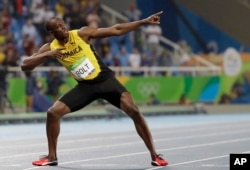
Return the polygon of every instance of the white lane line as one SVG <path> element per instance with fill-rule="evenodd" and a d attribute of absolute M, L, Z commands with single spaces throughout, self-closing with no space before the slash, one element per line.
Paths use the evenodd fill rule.
<path fill-rule="evenodd" d="M 90 141 L 92 141 L 94 142 L 95 140 L 100 141 L 114 139 L 121 139 L 126 138 L 129 136 L 133 136 L 137 137 L 136 133 L 132 134 L 131 132 L 131 135 L 122 136 L 118 136 L 106 137 L 98 137 L 85 139 L 75 140 L 70 140 L 66 141 L 62 140 L 60 143 L 60 145 L 62 145 L 68 143 L 72 143 L 76 144 L 76 142 Z M 235 134 L 248 132 L 250 131 L 245 129 L 243 130 L 233 130 L 226 132 L 222 130 L 219 130 L 224 132 L 215 132 L 208 134 L 203 135 L 199 135 L 199 137 L 217 136 L 220 135 Z M 1 147 L 0 148 L 6 149 L 9 148 L 9 149 L 16 148 L 35 147 L 36 146 L 47 146 L 47 144 L 45 140 L 43 143 L 39 143 L 23 145 L 16 145 Z M 197 137 L 197 135 L 186 136 L 176 137 L 161 139 L 156 139 L 153 141 L 157 142 L 164 141 L 168 141 L 182 139 L 187 139 L 195 137 Z M 130 143 L 123 143 L 116 146 L 140 143 L 141 141 L 140 142 Z M 90 148 L 90 149 L 94 147 L 87 147 L 87 149 Z M 74 150 L 78 150 L 79 148 L 75 149 L 71 149 Z M 196 130 L 194 131 L 198 131 L 201 129 Z M 186 130 L 190 132 L 190 131 L 186 129 Z M 183 133 L 185 130 L 184 128 Z M 98 146 L 94 146 L 97 147 L 98 149 Z M 237 129 L 239 128 L 234 128 Z M 102 147 L 104 146 L 99 146 Z M 68 151 L 70 150 L 65 150 Z M 0 159 L 2 158 L 1 156 Z M 83 149 L 85 149 L 84 147 Z"/>
<path fill-rule="evenodd" d="M 10 165 L 0 165 L 0 167 L 20 167 L 22 165 L 20 164 L 13 164 L 15 165 L 12 164 Z"/>
<path fill-rule="evenodd" d="M 211 157 L 203 159 L 196 160 L 183 162 L 179 163 L 173 164 L 168 165 L 168 167 L 171 167 L 181 165 L 193 163 L 204 161 L 206 161 L 216 159 L 224 158 L 230 156 L 228 155 L 223 155 L 221 156 Z M 155 167 L 153 168 L 149 168 L 145 170 L 154 170 L 162 168 L 163 167 Z"/>
<path fill-rule="evenodd" d="M 201 165 L 201 167 L 205 167 L 216 168 L 229 168 L 229 165 L 224 164 L 224 165 L 210 164 L 205 164 Z"/>
<path fill-rule="evenodd" d="M 174 150 L 187 149 L 199 147 L 210 146 L 224 144 L 228 143 L 232 143 L 246 141 L 250 140 L 250 138 L 244 138 L 240 139 L 228 140 L 222 141 L 209 143 L 194 145 L 180 147 L 165 149 L 158 150 L 161 151 L 170 151 Z M 95 158 L 80 160 L 65 162 L 59 163 L 62 165 L 76 163 L 92 161 L 102 160 L 106 159 L 110 159 L 124 157 L 139 155 L 144 154 L 148 154 L 148 152 L 136 152 L 138 153 L 134 153 L 118 155 L 103 157 Z M 185 162 L 174 164 L 170 166 L 175 166 L 185 164 L 197 162 L 208 160 L 216 159 L 221 158 L 228 156 L 229 155 L 221 155 L 223 156 L 212 157 L 204 159 L 197 160 Z M 24 169 L 22 170 L 27 170 L 36 169 L 40 167 L 31 167 L 33 168 Z M 156 169 L 159 169 L 161 167 L 156 167 Z M 249 152 L 248 150 L 247 152 Z"/>
<path fill-rule="evenodd" d="M 182 165 L 187 164 L 199 162 L 211 160 L 218 159 L 222 158 L 229 157 L 229 154 L 225 155 L 224 155 L 212 157 L 201 159 L 190 161 L 182 162 L 169 165 L 169 167 Z M 153 168 L 149 168 L 145 170 L 153 170 L 163 168 L 161 167 L 155 167 Z M 240 152 L 243 153 L 249 153 L 250 151 L 246 151 L 244 152 Z M 219 166 L 218 164 L 217 166 Z"/>
<path fill-rule="evenodd" d="M 125 154 L 120 155 L 110 156 L 104 157 L 94 158 L 82 160 L 79 160 L 67 162 L 58 163 L 61 165 L 71 164 L 76 163 L 85 162 L 92 161 L 101 160 L 110 159 L 124 157 L 139 155 L 149 153 L 147 152 L 139 152 L 135 153 Z M 22 169 L 25 170 L 37 169 L 40 167 L 30 167 L 32 168 Z"/>
<path fill-rule="evenodd" d="M 249 129 L 247 125 L 247 128 L 245 124 L 243 124 L 239 123 L 240 126 L 232 126 L 232 124 L 228 125 L 212 126 L 210 125 L 205 127 L 201 127 L 197 128 L 196 126 L 189 126 L 184 128 L 184 129 L 180 127 L 173 128 L 169 128 L 166 133 L 166 128 L 162 129 L 163 128 L 156 129 L 158 130 L 154 129 L 151 130 L 153 135 L 156 136 L 159 134 L 166 134 L 164 135 L 171 134 L 175 134 L 178 132 L 199 132 L 203 130 L 211 130 L 216 129 L 216 130 L 220 129 L 220 131 L 223 131 L 224 128 L 231 128 L 227 130 L 233 129 L 240 129 L 244 128 L 245 129 Z M 63 140 L 59 143 L 63 144 L 66 143 L 71 143 L 93 141 L 105 140 L 116 139 L 121 139 L 135 136 L 138 134 L 129 132 L 129 134 L 125 135 L 120 133 L 118 134 L 113 135 L 113 133 L 108 133 L 108 135 L 112 134 L 112 136 L 110 137 L 106 137 L 105 135 L 102 137 L 93 137 L 88 135 L 84 136 L 84 139 L 68 140 Z M 46 140 L 45 139 L 43 143 L 36 142 L 28 143 L 25 141 L 26 144 L 24 145 L 17 145 L 17 144 L 10 146 L 3 146 L 4 145 L 0 143 L 1 144 L 0 149 L 3 148 L 3 149 L 10 148 L 15 148 L 20 147 L 22 148 L 26 146 L 31 147 L 29 146 L 34 146 L 47 145 L 46 142 Z M 61 133 L 61 139 L 63 136 L 62 135 Z M 38 140 L 41 141 L 41 139 Z"/>
<path fill-rule="evenodd" d="M 116 144 L 102 145 L 87 147 L 82 147 L 67 149 L 63 149 L 58 151 L 58 153 L 68 152 L 72 151 L 89 150 L 108 148 L 124 146 L 129 145 L 142 144 L 142 142 L 143 141 L 139 140 L 136 142 L 129 142 Z M 207 137 L 212 136 L 221 136 L 226 134 L 230 134 L 230 135 L 234 134 L 243 133 L 249 133 L 249 130 L 244 130 L 238 131 L 240 130 L 234 130 L 236 131 L 232 131 L 225 133 L 226 132 L 215 133 L 200 135 L 198 137 L 199 138 Z M 197 136 L 198 135 L 190 135 L 188 136 L 184 136 L 171 138 L 167 138 L 155 140 L 155 142 L 169 141 L 176 140 L 181 140 L 188 139 L 197 138 Z M 36 155 L 42 155 L 45 153 L 43 152 L 32 152 L 34 153 L 21 154 L 17 155 L 5 156 L 1 156 L 0 159 L 5 159 L 10 158 L 27 156 Z M 185 148 L 190 146 L 184 146 L 184 150 Z M 161 151 L 166 151 L 164 150 L 158 150 Z M 76 145 L 75 145 L 73 146 L 78 146 Z M 168 148 L 167 150 L 169 150 Z"/>

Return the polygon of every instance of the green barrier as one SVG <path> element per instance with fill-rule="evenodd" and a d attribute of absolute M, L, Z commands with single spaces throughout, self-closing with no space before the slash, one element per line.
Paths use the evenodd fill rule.
<path fill-rule="evenodd" d="M 187 97 L 190 101 L 197 102 L 201 93 L 205 88 L 206 87 L 212 83 L 220 83 L 220 77 L 218 76 L 206 77 L 208 76 L 199 76 L 197 77 L 142 77 L 130 78 L 125 85 L 132 94 L 136 102 L 147 102 L 150 95 L 153 94 L 162 102 L 174 103 L 178 102 L 180 97 L 182 94 L 186 94 Z"/>
<path fill-rule="evenodd" d="M 192 78 L 194 77 L 188 77 L 184 78 L 185 80 L 185 88 L 183 92 L 184 93 L 185 93 L 188 99 L 193 102 L 197 102 L 199 99 L 200 95 L 205 88 L 214 83 L 220 83 L 220 77 L 218 76 L 212 76 L 206 77 L 208 76 L 203 77 L 199 76 L 199 77 Z"/>
<path fill-rule="evenodd" d="M 184 79 L 181 77 L 131 77 L 125 84 L 125 85 L 129 91 L 130 91 L 136 102 L 147 102 L 150 95 L 153 94 L 161 101 L 165 101 L 174 102 L 178 99 L 182 92 L 185 86 Z"/>
<path fill-rule="evenodd" d="M 9 86 L 7 96 L 8 94 L 8 97 L 12 103 L 13 104 L 17 106 L 25 106 L 26 99 L 25 96 L 25 87 L 26 79 L 20 78 L 12 78 L 8 79 L 8 81 Z M 65 84 L 61 85 L 60 89 L 59 90 L 59 94 L 61 95 L 67 91 L 76 84 L 76 81 L 70 77 L 66 77 L 65 80 L 64 78 Z M 44 92 L 46 92 L 47 87 L 46 83 L 46 79 L 43 77 L 39 78 L 36 80 L 42 83 L 42 87 L 41 91 Z M 52 100 L 51 97 L 52 96 L 47 96 L 48 98 Z"/>
<path fill-rule="evenodd" d="M 12 79 L 8 79 L 9 86 L 8 89 L 8 93 L 7 93 L 9 98 L 12 103 L 13 104 L 19 106 L 24 106 L 25 104 L 25 80 L 21 78 L 10 78 Z"/>
<path fill-rule="evenodd" d="M 150 95 L 153 94 L 162 102 L 167 103 L 175 103 L 179 101 L 180 96 L 184 93 L 190 101 L 194 102 L 198 101 L 200 96 L 205 89 L 211 85 L 218 84 L 218 89 L 210 93 L 217 93 L 213 95 L 216 97 L 212 100 L 215 102 L 220 98 L 221 94 L 225 93 L 229 94 L 234 83 L 236 81 L 242 76 L 229 77 L 224 75 L 219 76 L 207 76 L 185 77 L 134 77 L 118 78 L 125 87 L 130 91 L 136 102 L 140 103 L 144 103 L 148 101 Z M 11 101 L 15 105 L 25 106 L 25 79 L 15 78 L 11 78 L 9 81 L 9 85 L 8 96 Z M 76 81 L 70 77 L 66 77 L 64 80 L 65 83 L 60 87 L 59 94 L 61 95 L 73 87 L 76 83 Z M 46 84 L 44 78 L 39 78 L 39 81 L 43 83 L 43 87 L 42 91 L 46 91 Z"/>
<path fill-rule="evenodd" d="M 186 94 L 188 98 L 192 101 L 197 101 L 201 92 L 209 82 L 218 81 L 219 83 L 219 77 L 160 77 L 130 77 L 127 81 L 123 83 L 128 90 L 130 91 L 136 102 L 142 103 L 147 102 L 150 95 L 155 94 L 160 101 L 174 103 L 178 101 L 180 96 L 184 93 Z M 9 81 L 10 87 L 8 93 L 8 95 L 13 104 L 18 105 L 25 105 L 25 79 L 11 78 Z M 59 91 L 60 95 L 61 95 L 73 87 L 77 83 L 73 78 L 68 77 L 64 79 L 65 83 L 61 86 Z M 37 79 L 44 85 L 42 91 L 46 91 L 46 84 L 44 78 Z"/>

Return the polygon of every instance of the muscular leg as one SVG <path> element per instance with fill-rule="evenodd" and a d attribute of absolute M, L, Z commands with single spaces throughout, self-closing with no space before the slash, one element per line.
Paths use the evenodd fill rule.
<path fill-rule="evenodd" d="M 51 161 L 57 159 L 57 151 L 56 153 L 57 145 L 57 141 L 60 131 L 60 118 L 64 115 L 70 112 L 70 109 L 63 103 L 59 101 L 56 101 L 53 106 L 48 110 L 47 115 L 46 128 L 48 144 L 48 156 Z"/>
<path fill-rule="evenodd" d="M 140 112 L 138 108 L 135 104 L 131 96 L 128 92 L 123 92 L 120 99 L 121 102 L 120 106 L 121 110 L 122 110 L 130 116 L 134 122 L 137 132 L 139 135 L 143 140 L 150 152 L 152 160 L 157 155 L 153 142 L 153 140 L 149 129 L 145 120 L 143 116 Z"/>
<path fill-rule="evenodd" d="M 57 141 L 60 131 L 60 119 L 66 114 L 84 107 L 96 99 L 96 98 L 93 92 L 93 86 L 88 84 L 80 83 L 79 84 L 75 86 L 75 87 L 65 94 L 58 100 L 60 101 L 56 101 L 53 105 L 48 111 L 47 116 L 46 128 L 48 144 L 49 154 L 48 154 L 50 161 L 57 159 L 57 151 L 56 153 L 57 145 Z M 74 100 L 71 99 L 73 98 Z"/>

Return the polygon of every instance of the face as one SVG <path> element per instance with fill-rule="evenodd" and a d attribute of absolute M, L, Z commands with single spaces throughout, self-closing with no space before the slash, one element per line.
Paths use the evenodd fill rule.
<path fill-rule="evenodd" d="M 51 20 L 50 25 L 51 25 L 51 29 L 50 31 L 57 40 L 62 41 L 67 41 L 69 36 L 68 30 L 66 25 L 63 20 L 59 18 L 54 18 L 56 19 Z"/>

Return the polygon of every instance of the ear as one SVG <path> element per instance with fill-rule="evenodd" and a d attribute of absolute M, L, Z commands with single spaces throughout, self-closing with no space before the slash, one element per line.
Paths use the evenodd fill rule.
<path fill-rule="evenodd" d="M 54 35 L 53 31 L 49 30 L 51 31 L 48 31 L 49 36 L 54 37 Z"/>
<path fill-rule="evenodd" d="M 51 35 L 53 35 L 53 31 L 49 30 L 48 33 Z"/>

